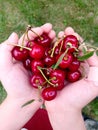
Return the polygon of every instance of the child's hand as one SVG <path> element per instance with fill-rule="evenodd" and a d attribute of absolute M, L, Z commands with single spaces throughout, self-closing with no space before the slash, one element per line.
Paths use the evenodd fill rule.
<path fill-rule="evenodd" d="M 78 127 L 78 121 L 77 117 L 75 120 L 75 117 L 81 115 L 81 109 L 94 99 L 98 94 L 98 57 L 94 54 L 92 57 L 87 60 L 88 64 L 90 68 L 89 69 L 88 77 L 86 78 L 84 78 L 74 83 L 71 83 L 66 86 L 65 87 L 62 91 L 60 91 L 55 99 L 48 102 L 48 101 L 45 102 L 46 108 L 48 112 L 50 119 L 51 123 L 53 126 L 53 128 L 57 130 L 62 129 L 62 130 L 65 129 L 80 130 L 84 130 L 84 129 L 83 125 Z M 61 32 L 59 33 L 59 37 L 60 37 L 65 34 L 65 35 L 72 34 L 77 36 L 82 42 L 82 38 L 76 33 L 74 31 L 72 28 L 67 28 L 66 27 L 65 32 Z M 74 126 L 70 124 L 70 123 L 74 122 Z M 66 123 L 61 123 L 61 122 L 65 122 Z M 79 118 L 79 122 L 81 122 L 80 120 Z M 55 127 L 58 126 L 60 127 Z M 76 120 L 77 118 L 77 122 Z M 69 121 L 69 123 L 67 122 Z M 75 123 L 76 121 L 76 125 Z M 68 126 L 67 124 L 68 123 Z M 57 124 L 59 125 L 56 125 Z M 63 125 L 60 125 L 61 124 Z"/>
<path fill-rule="evenodd" d="M 1 104 L 0 109 L 0 123 L 3 125 L 3 122 L 8 122 L 5 125 L 0 127 L 2 130 L 6 130 L 4 129 L 5 127 L 9 130 L 15 130 L 19 128 L 25 124 L 33 115 L 40 106 L 42 105 L 43 101 L 41 102 L 39 102 L 39 97 L 38 90 L 32 88 L 32 87 L 29 82 L 29 77 L 28 73 L 24 68 L 22 64 L 12 59 L 11 50 L 12 50 L 14 46 L 8 44 L 21 44 L 23 39 L 23 35 L 19 40 L 16 33 L 12 33 L 10 37 L 4 42 L 0 45 L 0 80 L 4 87 L 7 93 L 7 97 L 5 101 Z M 34 28 L 33 29 L 36 33 L 40 35 L 44 32 L 47 32 L 49 36 L 52 39 L 54 39 L 55 35 L 55 33 L 52 29 L 52 25 L 47 23 L 40 27 Z M 22 105 L 31 99 L 35 99 L 35 101 L 27 106 L 23 108 L 21 108 Z M 37 37 L 33 32 L 29 31 L 28 34 L 30 40 L 33 40 L 33 38 Z M 25 37 L 24 42 L 25 44 L 27 41 L 27 37 Z M 12 121 L 8 121 L 11 116 Z M 7 127 L 8 125 L 8 129 Z"/>

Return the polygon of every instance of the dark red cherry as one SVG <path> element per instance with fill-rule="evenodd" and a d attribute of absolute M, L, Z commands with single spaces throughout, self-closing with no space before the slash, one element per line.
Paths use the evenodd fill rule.
<path fill-rule="evenodd" d="M 29 41 L 28 41 L 26 46 L 30 48 L 32 48 L 36 43 L 37 45 L 36 41 L 32 40 L 31 40 Z"/>
<path fill-rule="evenodd" d="M 28 55 L 29 55 L 29 51 L 26 49 L 16 46 L 12 49 L 11 54 L 12 52 L 12 58 L 13 56 L 16 60 L 21 61 L 25 61 L 23 60 L 27 59 Z"/>
<path fill-rule="evenodd" d="M 55 64 L 56 60 L 55 61 L 55 57 L 46 56 L 44 59 L 44 64 L 48 67 L 53 66 L 51 65 Z"/>
<path fill-rule="evenodd" d="M 79 45 L 79 42 L 76 36 L 72 35 L 68 35 L 62 40 L 64 40 L 63 44 L 63 48 L 65 51 L 68 46 L 69 48 L 69 52 L 74 52 L 76 47 L 76 49 L 77 49 Z M 68 44 L 72 45 L 70 46 L 70 48 Z"/>
<path fill-rule="evenodd" d="M 48 78 L 50 74 L 53 69 L 52 67 L 48 67 L 50 68 L 46 68 L 44 71 L 45 74 Z"/>
<path fill-rule="evenodd" d="M 35 38 L 35 41 L 39 44 L 45 47 L 49 47 L 51 45 L 51 41 L 52 41 L 48 35 L 49 34 L 44 33 L 39 37 Z"/>
<path fill-rule="evenodd" d="M 66 72 L 60 69 L 54 69 L 56 70 L 52 70 L 50 74 L 50 78 L 52 83 L 56 85 L 59 85 L 59 83 L 64 82 L 66 74 L 64 73 Z"/>
<path fill-rule="evenodd" d="M 53 87 L 48 87 L 44 89 L 43 88 L 42 95 L 43 99 L 48 101 L 52 100 L 56 97 L 57 93 L 56 89 Z"/>
<path fill-rule="evenodd" d="M 33 73 L 40 73 L 39 69 L 38 71 L 38 66 L 43 68 L 44 66 L 44 65 L 43 61 L 39 60 L 33 60 L 31 64 L 31 68 Z"/>
<path fill-rule="evenodd" d="M 79 62 L 77 58 L 73 58 L 73 60 L 70 64 L 68 68 L 70 71 L 75 71 L 79 69 L 80 65 L 80 60 Z"/>
<path fill-rule="evenodd" d="M 31 65 L 32 59 L 29 57 L 23 61 L 23 66 L 26 68 L 24 69 L 31 70 Z"/>
<path fill-rule="evenodd" d="M 32 50 L 30 52 L 30 56 L 35 59 L 39 59 L 43 58 L 45 50 L 43 46 L 36 44 L 32 47 Z"/>
<path fill-rule="evenodd" d="M 31 78 L 30 80 L 32 87 L 36 88 L 41 87 L 45 87 L 46 83 L 45 85 L 45 80 L 43 76 L 40 74 L 34 74 Z"/>
<path fill-rule="evenodd" d="M 69 71 L 67 74 L 67 80 L 70 82 L 74 82 L 79 80 L 81 76 L 80 70 L 79 72 L 78 70 L 73 72 Z"/>
<path fill-rule="evenodd" d="M 50 56 L 52 51 L 52 48 L 46 48 L 45 51 L 45 57 L 48 56 Z"/>
<path fill-rule="evenodd" d="M 57 91 L 62 90 L 65 86 L 65 84 L 63 80 L 62 82 L 60 82 L 57 84 L 56 84 L 55 88 Z M 52 85 L 49 86 L 54 87 Z"/>
<path fill-rule="evenodd" d="M 66 53 L 59 65 L 59 67 L 63 69 L 68 68 L 70 64 L 73 60 L 73 55 L 68 53 L 67 55 Z M 61 54 L 57 56 L 57 60 L 58 60 L 63 53 L 61 53 Z"/>

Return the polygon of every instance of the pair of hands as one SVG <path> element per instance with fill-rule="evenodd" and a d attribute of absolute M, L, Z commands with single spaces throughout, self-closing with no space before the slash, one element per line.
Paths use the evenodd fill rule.
<path fill-rule="evenodd" d="M 13 61 L 13 59 L 11 55 L 11 51 L 13 47 L 13 46 L 7 44 L 12 43 L 17 44 L 17 43 L 21 44 L 23 37 L 23 36 L 19 39 L 17 34 L 16 33 L 12 33 L 9 38 L 0 45 L 0 80 L 2 83 L 4 87 L 7 92 L 7 97 L 5 101 L 1 104 L 0 109 L 0 110 L 8 104 L 12 103 L 12 107 L 16 106 L 15 107 L 15 111 L 22 122 L 20 124 L 18 128 L 21 128 L 32 116 L 41 105 L 42 105 L 43 101 L 41 102 L 38 101 L 38 92 L 36 89 L 32 89 L 32 88 L 29 82 L 28 76 L 28 72 L 23 68 L 22 64 L 16 61 Z M 50 121 L 53 127 L 57 130 L 56 126 L 58 121 L 57 121 L 59 117 L 63 118 L 59 120 L 64 120 L 65 117 L 60 117 L 66 115 L 66 113 L 81 113 L 82 108 L 95 98 L 98 94 L 98 83 L 97 85 L 98 79 L 97 77 L 98 73 L 98 57 L 94 54 L 92 57 L 87 60 L 87 62 L 90 67 L 87 79 L 82 79 L 65 87 L 62 91 L 59 92 L 57 97 L 53 100 L 48 102 L 49 101 L 45 101 L 45 105 L 49 115 Z M 48 23 L 38 27 L 32 29 L 40 35 L 44 32 L 47 32 L 49 36 L 51 39 L 55 39 L 55 32 L 52 28 L 51 24 Z M 58 37 L 62 37 L 63 34 L 67 35 L 69 34 L 76 35 L 81 41 L 82 39 L 70 26 L 63 31 L 59 32 Z M 20 107 L 27 101 L 32 99 L 36 99 L 36 101 L 23 108 Z M 37 37 L 34 33 L 30 32 L 28 34 L 30 39 Z M 27 42 L 27 38 L 25 36 L 25 43 Z M 14 113 L 12 118 L 17 118 L 15 117 L 14 117 Z M 63 130 L 64 126 L 60 128 Z M 10 108 L 9 105 L 6 106 Z M 55 119 L 54 117 L 53 115 L 55 115 Z M 59 114 L 62 113 L 61 115 Z"/>

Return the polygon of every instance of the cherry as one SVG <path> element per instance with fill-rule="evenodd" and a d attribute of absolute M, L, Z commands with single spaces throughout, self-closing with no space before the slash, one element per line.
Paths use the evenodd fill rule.
<path fill-rule="evenodd" d="M 30 80 L 32 87 L 37 88 L 41 87 L 45 87 L 46 83 L 45 85 L 45 80 L 43 76 L 41 74 L 37 74 L 37 73 L 33 75 L 32 76 Z"/>
<path fill-rule="evenodd" d="M 44 65 L 43 61 L 39 60 L 33 60 L 31 64 L 31 68 L 33 73 L 40 73 L 39 69 L 38 71 L 38 66 L 43 68 L 44 66 Z"/>
<path fill-rule="evenodd" d="M 23 61 L 28 58 L 29 52 L 27 49 L 19 47 L 20 46 L 16 46 L 12 49 L 11 54 L 12 52 L 12 58 L 13 56 L 16 60 L 20 61 Z"/>
<path fill-rule="evenodd" d="M 48 67 L 53 66 L 51 65 L 55 64 L 56 60 L 55 62 L 55 57 L 52 57 L 48 56 L 44 58 L 44 64 Z"/>
<path fill-rule="evenodd" d="M 71 72 L 70 70 L 67 74 L 67 80 L 70 82 L 74 82 L 80 79 L 81 75 L 80 71 L 76 70 L 78 71 Z"/>
<path fill-rule="evenodd" d="M 46 87 L 48 88 L 44 88 L 42 92 L 42 95 L 43 99 L 48 101 L 52 100 L 56 97 L 57 93 L 57 92 L 55 88 L 56 87 Z"/>
<path fill-rule="evenodd" d="M 56 46 L 55 50 L 54 51 L 54 55 L 57 55 L 55 56 L 59 55 L 60 46 Z"/>
<path fill-rule="evenodd" d="M 31 70 L 31 65 L 32 59 L 29 57 L 23 61 L 23 66 L 26 68 L 24 69 Z"/>
<path fill-rule="evenodd" d="M 66 73 L 65 75 L 65 73 L 66 72 L 60 69 L 54 69 L 56 70 L 52 70 L 50 74 L 50 76 L 51 82 L 57 86 L 59 86 L 59 83 L 64 82 L 65 78 Z"/>
<path fill-rule="evenodd" d="M 46 48 L 45 53 L 45 57 L 48 56 L 50 56 L 52 51 L 52 48 Z"/>
<path fill-rule="evenodd" d="M 30 56 L 35 59 L 39 59 L 43 58 L 45 50 L 43 46 L 36 44 L 32 47 L 32 50 L 30 52 Z"/>
<path fill-rule="evenodd" d="M 45 47 L 46 47 L 50 46 L 51 42 L 52 41 L 48 35 L 49 34 L 44 33 L 39 37 L 35 38 L 35 41 L 39 44 Z"/>
<path fill-rule="evenodd" d="M 31 40 L 29 41 L 28 41 L 26 46 L 30 48 L 32 48 L 36 43 L 37 45 L 36 41 L 32 40 Z"/>
<path fill-rule="evenodd" d="M 52 67 L 48 67 L 50 68 L 46 68 L 44 71 L 45 75 L 48 77 L 49 77 L 52 70 L 53 70 Z"/>
<path fill-rule="evenodd" d="M 65 87 L 65 84 L 63 80 L 62 82 L 60 82 L 56 87 L 55 85 L 55 89 L 58 91 L 61 90 Z M 52 87 L 54 86 L 49 85 Z"/>
<path fill-rule="evenodd" d="M 70 64 L 68 68 L 70 71 L 77 71 L 79 69 L 80 65 L 80 60 L 79 62 L 77 58 L 73 58 L 73 60 Z"/>
<path fill-rule="evenodd" d="M 68 46 L 69 46 L 69 52 L 74 52 L 76 47 L 77 49 L 79 45 L 79 42 L 76 36 L 72 35 L 68 35 L 62 40 L 64 40 L 63 44 L 63 48 L 65 51 Z M 70 44 L 71 46 L 67 45 Z"/>
<path fill-rule="evenodd" d="M 73 60 L 73 55 L 68 53 L 66 54 L 65 55 L 59 65 L 59 67 L 63 69 L 68 68 L 68 67 Z M 62 54 L 61 52 L 61 54 L 57 56 L 57 61 L 59 59 Z"/>

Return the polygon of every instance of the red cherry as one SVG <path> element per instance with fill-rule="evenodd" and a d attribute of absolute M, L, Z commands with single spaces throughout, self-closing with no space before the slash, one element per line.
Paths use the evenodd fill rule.
<path fill-rule="evenodd" d="M 32 59 L 29 57 L 23 61 L 23 66 L 26 68 L 24 69 L 31 70 L 31 65 Z"/>
<path fill-rule="evenodd" d="M 73 59 L 73 55 L 71 54 L 65 54 L 64 58 L 62 60 L 59 65 L 59 67 L 63 69 L 68 68 Z M 57 61 L 59 59 L 62 54 L 62 52 L 58 57 L 57 55 Z"/>
<path fill-rule="evenodd" d="M 68 46 L 68 43 L 70 43 L 72 47 L 69 48 L 69 52 L 74 52 L 76 50 L 73 48 L 78 48 L 79 44 L 79 42 L 76 36 L 72 35 L 68 35 L 62 40 L 64 40 L 63 44 L 63 48 L 65 51 Z"/>
<path fill-rule="evenodd" d="M 42 95 L 43 99 L 48 101 L 52 100 L 56 97 L 57 93 L 56 89 L 53 87 L 48 87 L 44 89 L 43 88 Z"/>
<path fill-rule="evenodd" d="M 29 40 L 31 41 L 28 41 L 26 46 L 30 48 L 31 48 L 36 44 L 38 44 L 33 40 Z"/>
<path fill-rule="evenodd" d="M 70 64 L 68 68 L 70 71 L 75 71 L 79 69 L 80 65 L 80 60 L 79 62 L 77 58 L 73 58 L 73 60 Z"/>
<path fill-rule="evenodd" d="M 23 60 L 27 59 L 28 55 L 29 55 L 29 51 L 27 49 L 16 46 L 12 49 L 11 54 L 12 52 L 12 58 L 13 56 L 16 60 L 21 61 L 25 61 Z"/>
<path fill-rule="evenodd" d="M 39 69 L 38 71 L 38 66 L 43 68 L 44 66 L 44 65 L 43 61 L 39 60 L 33 60 L 31 64 L 31 68 L 33 73 L 40 73 Z"/>
<path fill-rule="evenodd" d="M 52 57 L 48 56 L 44 58 L 44 64 L 49 67 L 53 65 L 54 63 L 55 65 L 56 60 L 55 62 L 55 57 Z"/>
<path fill-rule="evenodd" d="M 52 51 L 52 48 L 46 48 L 45 52 L 45 56 L 50 56 Z"/>
<path fill-rule="evenodd" d="M 78 70 L 73 72 L 69 71 L 67 75 L 67 80 L 70 82 L 74 82 L 79 80 L 81 76 L 80 70 L 79 72 Z"/>
<path fill-rule="evenodd" d="M 43 46 L 36 44 L 32 47 L 32 50 L 30 52 L 30 56 L 35 59 L 39 59 L 43 58 L 45 50 Z"/>
<path fill-rule="evenodd" d="M 55 84 L 56 84 L 57 87 L 59 84 L 59 83 L 64 82 L 65 78 L 65 74 L 66 76 L 65 71 L 58 69 L 54 69 L 56 70 L 52 70 L 50 74 L 50 78 L 52 83 Z"/>
<path fill-rule="evenodd" d="M 52 41 L 48 35 L 49 34 L 44 33 L 39 37 L 35 38 L 35 41 L 39 44 L 45 47 L 47 47 L 51 45 L 51 41 Z"/>
<path fill-rule="evenodd" d="M 62 90 L 65 86 L 65 84 L 63 80 L 62 82 L 58 82 L 60 83 L 56 86 L 55 87 L 55 88 L 57 91 Z M 54 86 L 49 85 L 52 87 Z"/>
<path fill-rule="evenodd" d="M 50 74 L 53 69 L 50 67 L 51 68 L 46 68 L 44 71 L 45 74 L 48 78 Z"/>
<path fill-rule="evenodd" d="M 31 78 L 30 80 L 32 87 L 36 88 L 41 87 L 45 87 L 46 84 L 45 83 L 44 85 L 45 81 L 44 77 L 40 74 L 34 74 Z"/>

